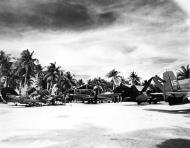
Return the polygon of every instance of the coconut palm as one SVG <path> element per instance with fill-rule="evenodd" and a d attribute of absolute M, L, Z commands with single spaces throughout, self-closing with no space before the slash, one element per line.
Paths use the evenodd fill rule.
<path fill-rule="evenodd" d="M 104 79 L 100 77 L 99 77 L 97 78 L 96 78 L 88 80 L 87 84 L 92 85 L 90 86 L 94 86 L 98 85 L 102 87 L 103 91 L 111 91 L 113 88 L 113 84 L 108 81 L 107 81 Z"/>
<path fill-rule="evenodd" d="M 34 58 L 33 57 L 34 52 L 35 51 L 31 52 L 27 49 L 27 50 L 22 51 L 21 56 L 19 60 L 19 64 L 20 66 L 18 70 L 18 73 L 21 74 L 19 75 L 24 77 L 24 86 L 27 85 L 25 86 L 29 86 L 31 81 L 31 78 L 34 77 L 35 77 L 36 62 L 38 62 L 38 60 Z"/>
<path fill-rule="evenodd" d="M 186 79 L 190 78 L 190 68 L 188 64 L 185 68 L 185 66 L 181 66 L 181 69 L 177 72 L 177 76 L 178 80 Z"/>
<path fill-rule="evenodd" d="M 77 81 L 74 77 L 74 75 L 73 75 L 69 72 L 64 73 L 63 71 L 60 71 L 60 74 L 58 82 L 58 87 L 61 92 L 67 91 L 72 88 L 72 87 L 77 85 Z"/>
<path fill-rule="evenodd" d="M 77 86 L 79 86 L 79 87 L 85 84 L 83 80 L 84 79 L 79 79 L 77 82 Z"/>
<path fill-rule="evenodd" d="M 43 66 L 42 68 L 41 64 L 37 64 L 39 65 L 36 65 L 35 74 L 36 72 L 35 79 L 35 84 L 37 87 L 44 88 L 43 86 L 44 82 L 43 79 L 45 74 L 43 70 Z"/>
<path fill-rule="evenodd" d="M 119 73 L 121 73 L 116 70 L 115 69 L 111 70 L 106 76 L 109 78 L 112 78 L 113 88 L 114 91 L 116 85 L 117 84 L 120 82 L 120 78 Z"/>
<path fill-rule="evenodd" d="M 10 55 L 6 54 L 4 51 L 0 51 L 0 63 L 1 71 L 2 75 L 5 75 L 6 76 L 9 71 L 12 64 L 11 60 L 10 62 L 11 58 Z"/>
<path fill-rule="evenodd" d="M 128 84 L 129 85 L 130 84 L 129 80 L 125 79 L 122 75 L 121 78 L 121 83 L 124 84 Z"/>
<path fill-rule="evenodd" d="M 5 80 L 7 80 L 6 84 L 7 82 L 7 87 L 10 87 L 14 89 L 19 89 L 19 84 L 20 78 L 17 74 L 17 68 L 19 67 L 15 67 L 16 60 L 14 63 L 13 61 L 8 71 L 6 77 L 7 75 L 7 79 Z"/>
<path fill-rule="evenodd" d="M 1 89 L 1 85 L 2 87 L 1 80 L 1 79 L 3 75 L 4 64 L 6 57 L 6 55 L 4 51 L 0 51 L 0 91 Z"/>
<path fill-rule="evenodd" d="M 44 76 L 43 80 L 45 80 L 47 84 L 47 90 L 51 89 L 53 86 L 53 84 L 57 83 L 59 79 L 60 75 L 60 66 L 57 67 L 56 65 L 56 61 L 55 63 L 50 63 L 50 65 L 46 68 L 48 69 L 44 72 Z"/>
<path fill-rule="evenodd" d="M 76 80 L 74 77 L 74 75 L 69 72 L 66 72 L 65 75 L 67 85 L 68 83 L 68 88 L 71 88 L 72 86 L 76 86 L 77 81 Z"/>
<path fill-rule="evenodd" d="M 140 79 L 141 79 L 136 72 L 133 71 L 133 73 L 132 71 L 129 77 L 129 79 L 132 83 L 132 85 L 139 85 L 140 83 Z"/>
<path fill-rule="evenodd" d="M 9 75 L 10 75 L 12 71 L 11 70 L 12 64 L 10 55 L 6 54 L 4 51 L 0 51 L 0 80 L 2 76 L 6 77 L 5 86 L 6 88 L 7 86 L 7 80 L 9 79 Z"/>

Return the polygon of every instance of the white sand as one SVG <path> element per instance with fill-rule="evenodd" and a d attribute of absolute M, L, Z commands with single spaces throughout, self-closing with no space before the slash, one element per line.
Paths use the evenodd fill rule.
<path fill-rule="evenodd" d="M 123 141 L 117 142 L 114 141 L 112 136 L 121 137 L 122 134 L 129 134 L 139 131 L 139 134 L 147 134 L 152 135 L 154 141 L 143 147 L 151 147 L 158 142 L 171 138 L 188 138 L 190 134 L 189 130 L 184 134 L 184 129 L 190 128 L 190 110 L 190 104 L 170 106 L 165 103 L 154 105 L 147 105 L 137 106 L 136 103 L 131 103 L 119 103 L 89 104 L 80 104 L 75 103 L 64 106 L 56 106 L 34 107 L 27 108 L 18 106 L 9 106 L 0 104 L 0 148 L 13 147 L 32 147 L 46 147 L 50 146 L 55 147 L 95 147 L 126 147 L 125 143 L 122 145 Z M 154 128 L 157 133 L 142 132 L 145 131 L 154 131 Z M 160 139 L 155 140 L 155 135 L 159 135 Z M 162 129 L 159 131 L 167 131 L 161 133 L 156 129 Z M 180 112 L 175 112 L 175 110 L 183 110 Z M 112 138 L 104 137 L 107 135 L 112 137 Z M 177 129 L 180 132 L 176 132 Z M 147 135 L 143 136 L 147 138 Z M 135 147 L 139 147 L 137 146 L 133 145 Z M 86 140 L 86 144 L 84 144 Z"/>

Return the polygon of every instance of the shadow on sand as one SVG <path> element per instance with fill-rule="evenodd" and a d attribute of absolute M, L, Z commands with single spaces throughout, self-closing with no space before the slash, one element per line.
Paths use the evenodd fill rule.
<path fill-rule="evenodd" d="M 169 139 L 165 141 L 158 145 L 157 144 L 157 148 L 189 148 L 190 146 L 190 139 Z"/>
<path fill-rule="evenodd" d="M 145 109 L 143 110 L 151 111 L 155 111 L 163 113 L 177 114 L 189 114 L 190 113 L 190 109 L 174 110 L 169 110 L 155 109 Z"/>
<path fill-rule="evenodd" d="M 123 106 L 138 106 L 136 102 L 135 104 L 123 104 Z"/>
<path fill-rule="evenodd" d="M 139 105 L 138 105 L 136 101 L 125 101 L 125 104 L 121 104 L 124 106 L 145 106 L 149 104 L 146 102 L 144 102 Z"/>
<path fill-rule="evenodd" d="M 153 106 L 162 104 L 163 103 L 159 102 L 156 104 L 150 104 L 147 102 L 143 102 L 139 105 L 136 103 L 138 102 L 131 102 L 130 100 L 129 104 L 123 104 L 123 106 L 144 106 L 153 105 L 155 105 Z M 128 103 L 128 102 L 127 101 L 127 103 Z"/>

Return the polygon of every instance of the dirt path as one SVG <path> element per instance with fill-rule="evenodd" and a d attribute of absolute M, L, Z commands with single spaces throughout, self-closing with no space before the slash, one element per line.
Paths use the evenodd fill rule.
<path fill-rule="evenodd" d="M 169 106 L 165 103 L 154 105 L 146 105 L 138 106 L 134 103 L 109 103 L 107 104 L 99 104 L 95 105 L 85 104 L 68 104 L 65 106 L 55 106 L 37 107 L 29 108 L 10 106 L 0 104 L 0 147 L 5 148 L 18 148 L 22 147 L 29 148 L 52 148 L 56 147 L 67 148 L 123 148 L 129 147 L 140 148 L 171 148 L 175 147 L 180 148 L 189 148 L 190 144 L 190 104 L 174 106 Z"/>

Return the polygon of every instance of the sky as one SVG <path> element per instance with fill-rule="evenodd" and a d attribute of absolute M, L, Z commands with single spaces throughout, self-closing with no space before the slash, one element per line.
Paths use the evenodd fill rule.
<path fill-rule="evenodd" d="M 87 79 L 100 76 L 105 77 L 108 72 L 114 68 L 119 71 L 126 79 L 133 70 L 143 79 L 147 79 L 156 74 L 162 76 L 163 71 L 170 70 L 176 71 L 180 66 L 189 64 L 190 51 L 189 48 L 189 27 L 190 23 L 189 18 L 189 0 L 32 0 L 0 0 L 0 49 L 6 52 L 18 57 L 21 51 L 27 49 L 34 52 L 34 57 L 38 59 L 43 66 L 47 65 L 51 62 L 55 62 L 64 69 L 82 77 Z"/>

